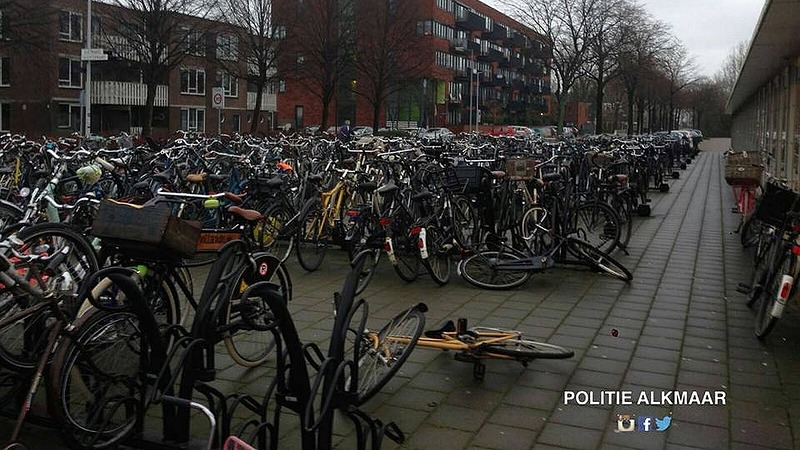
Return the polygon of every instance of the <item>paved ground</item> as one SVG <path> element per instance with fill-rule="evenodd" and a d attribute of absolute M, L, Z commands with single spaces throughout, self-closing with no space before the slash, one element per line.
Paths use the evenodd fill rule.
<path fill-rule="evenodd" d="M 616 255 L 635 275 L 631 286 L 607 277 L 573 269 L 557 269 L 534 277 L 527 285 L 512 291 L 492 292 L 475 289 L 456 277 L 447 287 L 438 287 L 426 277 L 408 285 L 397 279 L 386 262 L 363 297 L 369 301 L 371 325 L 377 326 L 413 302 L 424 301 L 431 307 L 427 317 L 430 328 L 447 318 L 466 317 L 472 324 L 516 328 L 535 338 L 570 347 L 577 353 L 572 360 L 538 361 L 525 368 L 513 363 L 489 361 L 485 382 L 474 381 L 471 365 L 455 362 L 449 353 L 418 349 L 386 389 L 366 405 L 366 410 L 385 421 L 395 420 L 408 437 L 401 448 L 440 449 L 613 448 L 795 448 L 800 447 L 800 362 L 796 350 L 800 337 L 796 314 L 790 310 L 767 341 L 760 343 L 752 334 L 753 316 L 734 287 L 749 274 L 748 258 L 739 245 L 731 189 L 724 183 L 721 150 L 727 149 L 728 140 L 708 140 L 701 145 L 702 153 L 672 185 L 669 194 L 653 193 L 653 217 L 637 220 L 628 256 Z M 342 255 L 330 254 L 321 271 L 309 274 L 290 262 L 296 293 L 290 307 L 304 340 L 325 343 L 331 328 L 332 293 L 341 287 L 346 266 Z M 216 387 L 261 395 L 271 379 L 271 367 L 248 371 L 222 361 Z M 724 391 L 725 405 L 672 406 L 637 404 L 640 393 L 660 395 L 672 391 Z M 599 399 L 602 391 L 632 391 L 632 405 L 565 405 L 564 392 L 587 391 Z M 667 431 L 617 432 L 617 413 L 673 419 Z M 300 448 L 296 419 L 291 417 L 282 422 L 280 449 Z M 354 448 L 352 428 L 339 416 L 334 445 L 342 449 Z"/>

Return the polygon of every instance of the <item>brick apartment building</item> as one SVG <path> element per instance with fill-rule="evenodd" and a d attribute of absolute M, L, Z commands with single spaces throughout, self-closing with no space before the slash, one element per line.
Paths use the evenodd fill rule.
<path fill-rule="evenodd" d="M 25 37 L 36 42 L 29 46 L 10 36 L 0 42 L 0 113 L 0 131 L 22 132 L 31 136 L 67 134 L 83 130 L 83 95 L 86 75 L 81 53 L 86 37 L 87 2 L 83 0 L 26 0 L 41 20 L 39 34 Z M 186 44 L 191 46 L 188 56 L 160 82 L 156 91 L 153 119 L 153 134 L 164 135 L 178 129 L 216 133 L 219 116 L 221 132 L 248 131 L 256 96 L 245 79 L 234 77 L 222 67 L 243 66 L 236 36 L 229 25 L 187 17 Z M 112 5 L 92 2 L 92 47 L 105 49 L 110 55 L 109 61 L 92 62 L 91 108 L 92 133 L 107 134 L 121 131 L 137 133 L 141 130 L 147 91 L 136 55 L 126 49 L 124 38 L 115 34 L 114 25 L 122 11 Z M 276 98 L 271 85 L 262 97 L 260 131 L 270 131 L 275 123 Z M 212 87 L 222 87 L 224 91 L 224 108 L 219 111 L 212 107 Z"/>
<path fill-rule="evenodd" d="M 419 19 L 416 25 L 424 45 L 419 46 L 419 57 L 427 66 L 416 83 L 388 99 L 381 114 L 381 122 L 397 125 L 448 126 L 456 129 L 481 114 L 482 123 L 534 123 L 539 116 L 548 113 L 549 80 L 546 48 L 531 30 L 477 0 L 403 0 L 414 2 Z M 86 37 L 87 0 L 23 0 L 30 4 L 31 14 L 39 18 L 38 27 L 29 25 L 30 37 L 10 36 L 0 10 L 0 131 L 26 132 L 29 136 L 67 134 L 84 129 L 83 94 L 85 87 L 85 62 L 80 60 Z M 244 66 L 243 47 L 228 24 L 187 17 L 185 45 L 189 47 L 189 55 L 158 84 L 153 115 L 153 134 L 164 135 L 178 129 L 217 133 L 219 112 L 221 132 L 249 131 L 256 94 L 246 80 L 234 76 L 223 67 Z M 146 91 L 139 60 L 126 49 L 124 39 L 113 31 L 122 9 L 94 1 L 93 6 L 92 47 L 106 49 L 110 60 L 92 62 L 91 107 L 92 133 L 109 134 L 121 131 L 137 133 L 142 129 Z M 320 124 L 321 109 L 319 100 L 290 76 L 291 68 L 278 67 L 279 82 L 271 83 L 263 95 L 258 130 L 266 132 L 287 124 L 297 128 Z M 332 104 L 331 125 L 349 118 L 356 124 L 371 124 L 372 109 L 342 88 Z M 212 87 L 223 87 L 225 107 L 220 111 L 213 108 Z M 20 45 L 24 39 L 37 41 L 32 45 Z"/>
<path fill-rule="evenodd" d="M 425 65 L 417 81 L 388 99 L 381 114 L 381 122 L 389 125 L 462 128 L 475 121 L 478 113 L 482 123 L 540 123 L 549 113 L 549 51 L 542 38 L 528 28 L 478 0 L 405 0 L 413 3 L 417 16 L 416 28 L 422 39 L 417 43 L 418 55 Z M 307 84 L 288 75 L 283 91 L 278 94 L 278 122 L 291 124 L 296 127 L 319 125 L 322 113 L 318 98 L 308 90 Z M 358 125 L 371 125 L 372 108 L 362 99 L 347 92 L 348 83 L 364 83 L 355 75 L 353 79 L 345 77 L 329 112 L 329 125 L 340 123 L 347 119 Z M 352 21 L 359 24 L 359 9 L 356 1 Z M 293 63 L 280 67 L 279 72 L 291 74 Z"/>

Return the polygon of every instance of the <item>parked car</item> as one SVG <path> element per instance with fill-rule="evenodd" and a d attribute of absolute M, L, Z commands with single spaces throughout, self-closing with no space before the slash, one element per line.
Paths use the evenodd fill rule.
<path fill-rule="evenodd" d="M 354 138 L 358 138 L 366 136 L 370 136 L 373 135 L 373 128 L 368 126 L 355 126 L 352 130 L 352 135 Z"/>
<path fill-rule="evenodd" d="M 540 126 L 536 127 L 532 127 L 531 129 L 534 134 L 534 136 L 541 137 L 546 139 L 551 138 L 555 138 L 556 134 L 555 127 L 551 126 Z"/>
<path fill-rule="evenodd" d="M 319 133 L 320 131 L 320 126 L 309 126 L 303 129 L 303 134 L 310 135 L 315 135 Z"/>
<path fill-rule="evenodd" d="M 507 125 L 496 125 L 486 132 L 488 134 L 492 136 L 516 136 L 516 131 L 513 126 Z"/>
<path fill-rule="evenodd" d="M 434 127 L 435 128 L 430 128 L 421 133 L 420 137 L 423 139 L 432 141 L 447 142 L 451 140 L 455 135 L 452 131 L 446 128 L 442 128 Z"/>

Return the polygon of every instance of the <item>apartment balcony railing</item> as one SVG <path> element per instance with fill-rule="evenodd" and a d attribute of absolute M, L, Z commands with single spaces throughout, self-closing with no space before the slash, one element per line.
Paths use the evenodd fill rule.
<path fill-rule="evenodd" d="M 277 111 L 277 96 L 274 94 L 269 94 L 263 91 L 262 95 L 260 111 Z M 247 92 L 247 110 L 253 110 L 255 109 L 257 93 L 253 92 Z"/>
<path fill-rule="evenodd" d="M 468 10 L 461 10 L 455 12 L 455 20 L 457 27 L 471 31 L 481 31 L 479 32 L 487 31 L 487 27 L 486 20 L 482 17 Z"/>
<path fill-rule="evenodd" d="M 142 83 L 111 81 L 93 81 L 92 88 L 91 102 L 97 104 L 135 106 L 143 106 L 146 104 L 147 86 Z M 157 85 L 154 106 L 160 107 L 164 107 L 168 106 L 169 90 L 168 86 L 164 85 Z"/>

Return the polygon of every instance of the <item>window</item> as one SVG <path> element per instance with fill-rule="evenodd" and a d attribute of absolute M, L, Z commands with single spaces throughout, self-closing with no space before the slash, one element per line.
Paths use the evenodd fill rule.
<path fill-rule="evenodd" d="M 10 103 L 0 103 L 0 132 L 9 132 L 11 128 L 10 125 Z"/>
<path fill-rule="evenodd" d="M 233 114 L 232 117 L 232 130 L 237 133 L 241 131 L 241 115 L 239 114 Z"/>
<path fill-rule="evenodd" d="M 0 57 L 0 87 L 6 87 L 10 86 L 10 57 Z"/>
<path fill-rule="evenodd" d="M 181 110 L 181 129 L 185 131 L 204 131 L 205 119 L 205 110 L 203 109 L 185 108 Z"/>
<path fill-rule="evenodd" d="M 302 52 L 297 52 L 296 55 L 296 70 L 300 70 L 304 67 L 305 63 L 305 56 Z"/>
<path fill-rule="evenodd" d="M 82 87 L 82 72 L 81 61 L 75 58 L 65 57 L 59 57 L 59 87 L 63 87 L 78 88 Z"/>
<path fill-rule="evenodd" d="M 2 39 L 7 28 L 7 25 L 4 19 L 2 10 L 0 10 L 0 39 Z"/>
<path fill-rule="evenodd" d="M 217 36 L 217 58 L 224 60 L 236 60 L 238 52 L 238 40 L 236 36 L 221 34 Z"/>
<path fill-rule="evenodd" d="M 59 29 L 59 38 L 66 41 L 79 42 L 82 40 L 82 14 L 72 11 L 63 10 L 60 12 Z"/>
<path fill-rule="evenodd" d="M 191 30 L 187 27 L 183 27 L 182 30 L 186 34 L 185 39 L 185 53 L 196 56 L 205 56 L 204 40 L 204 36 L 202 32 Z"/>
<path fill-rule="evenodd" d="M 201 69 L 181 69 L 181 94 L 205 94 L 205 71 Z"/>
<path fill-rule="evenodd" d="M 68 128 L 78 132 L 81 128 L 80 124 L 81 118 L 81 109 L 79 104 L 59 104 L 58 109 L 58 115 L 57 126 L 60 128 Z"/>
<path fill-rule="evenodd" d="M 278 92 L 281 93 L 282 93 L 286 92 L 286 84 L 285 80 L 280 80 L 278 83 Z"/>
<path fill-rule="evenodd" d="M 454 9 L 454 5 L 452 1 L 453 0 L 437 0 L 436 2 L 439 9 L 452 12 Z"/>
<path fill-rule="evenodd" d="M 220 72 L 220 86 L 223 88 L 225 97 L 238 97 L 238 79 L 229 73 L 227 72 Z"/>
<path fill-rule="evenodd" d="M 274 27 L 273 32 L 273 38 L 278 39 L 285 39 L 286 37 L 286 27 L 282 25 L 278 25 Z"/>

